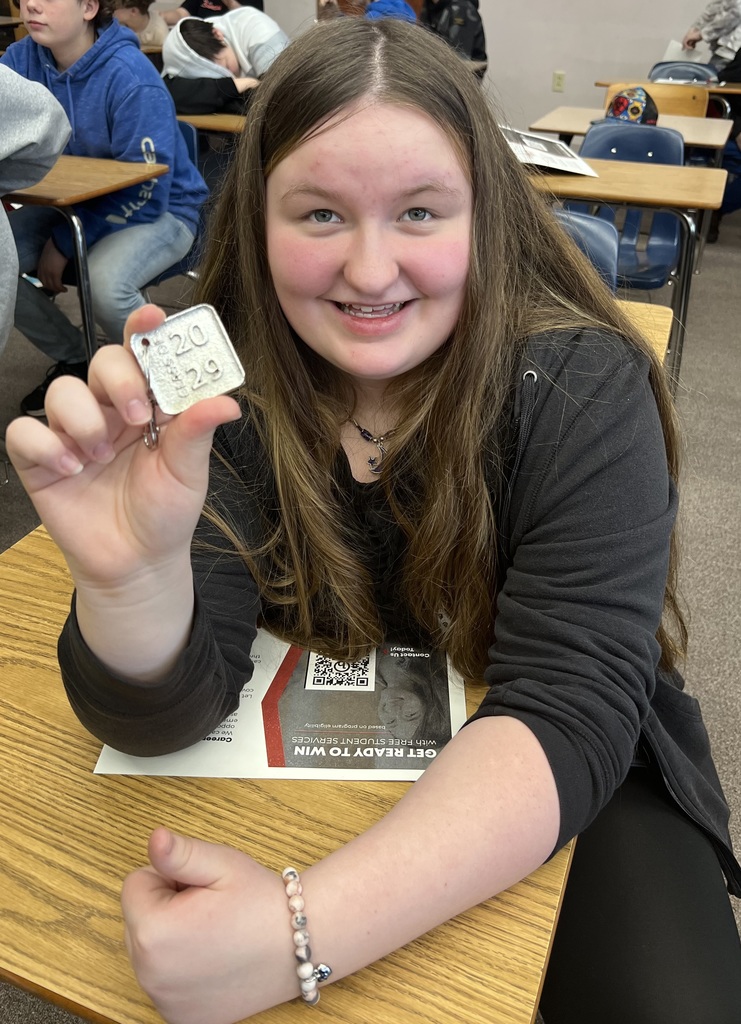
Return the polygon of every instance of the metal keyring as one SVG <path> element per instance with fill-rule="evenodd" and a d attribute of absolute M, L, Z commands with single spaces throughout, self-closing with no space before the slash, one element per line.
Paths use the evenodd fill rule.
<path fill-rule="evenodd" d="M 150 402 L 152 413 L 150 420 L 143 430 L 143 439 L 145 446 L 150 450 L 155 450 L 158 446 L 160 429 L 156 421 L 156 413 L 157 403 L 150 385 L 149 356 L 149 347 L 150 343 L 148 338 L 144 338 L 141 343 L 145 357 L 145 372 L 147 387 L 148 398 Z"/>

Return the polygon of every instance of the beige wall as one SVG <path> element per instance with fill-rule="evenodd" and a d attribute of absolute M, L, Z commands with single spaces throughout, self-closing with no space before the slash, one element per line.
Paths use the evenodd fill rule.
<path fill-rule="evenodd" d="M 480 0 L 480 9 L 486 32 L 489 63 L 487 87 L 506 119 L 515 127 L 524 128 L 533 120 L 558 105 L 599 106 L 605 91 L 594 88 L 593 81 L 606 76 L 619 79 L 643 78 L 651 65 L 661 59 L 669 39 L 681 39 L 695 18 L 704 8 L 706 0 L 626 0 L 620 3 L 603 0 L 520 0 L 515 4 L 504 0 Z M 553 70 L 565 71 L 565 89 L 563 93 L 551 92 Z"/>
<path fill-rule="evenodd" d="M 504 0 L 478 0 L 487 38 L 489 69 L 486 81 L 488 90 L 505 120 L 517 127 L 525 129 L 530 122 L 557 105 L 600 106 L 604 92 L 593 87 L 593 81 L 606 75 L 621 80 L 643 78 L 651 65 L 661 59 L 669 39 L 681 38 L 707 0 L 623 0 L 622 5 L 611 0 L 519 0 L 515 4 Z M 292 37 L 314 22 L 316 0 L 265 0 L 265 11 Z M 552 71 L 565 71 L 564 93 L 552 92 Z M 179 0 L 158 0 L 157 7 L 177 7 Z"/>
<path fill-rule="evenodd" d="M 271 16 L 289 36 L 293 37 L 313 23 L 316 16 L 316 0 L 264 0 L 265 13 Z"/>
<path fill-rule="evenodd" d="M 265 13 L 274 19 L 289 36 L 293 36 L 313 22 L 316 10 L 316 0 L 264 0 Z M 181 0 L 158 0 L 154 5 L 155 9 L 163 10 L 178 7 Z"/>

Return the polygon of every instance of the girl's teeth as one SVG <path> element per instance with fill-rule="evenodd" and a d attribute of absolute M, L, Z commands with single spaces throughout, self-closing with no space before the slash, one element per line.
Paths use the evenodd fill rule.
<path fill-rule="evenodd" d="M 397 312 L 402 308 L 403 303 L 396 303 L 379 306 L 366 306 L 339 304 L 342 311 L 350 315 L 363 318 L 370 318 L 387 316 Z"/>

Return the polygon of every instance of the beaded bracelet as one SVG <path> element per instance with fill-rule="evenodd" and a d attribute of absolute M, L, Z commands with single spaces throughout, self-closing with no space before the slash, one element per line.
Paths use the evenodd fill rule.
<path fill-rule="evenodd" d="M 291 925 L 294 930 L 293 936 L 295 957 L 298 963 L 296 968 L 303 1001 L 313 1006 L 319 1002 L 320 996 L 317 983 L 328 979 L 332 972 L 331 968 L 321 962 L 316 968 L 311 961 L 311 951 L 309 945 L 309 934 L 306 928 L 307 918 L 304 912 L 304 902 L 299 874 L 295 868 L 288 867 L 283 870 L 281 877 L 284 883 L 289 909 L 291 913 Z"/>

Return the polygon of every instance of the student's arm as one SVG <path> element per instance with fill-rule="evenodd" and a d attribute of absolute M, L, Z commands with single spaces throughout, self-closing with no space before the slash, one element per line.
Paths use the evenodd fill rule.
<path fill-rule="evenodd" d="M 741 21 L 741 10 L 736 0 L 715 0 L 707 5 L 686 35 L 682 45 L 686 48 L 694 48 L 695 43 L 702 39 L 711 44 L 734 30 Z"/>
<path fill-rule="evenodd" d="M 168 26 L 174 26 L 178 21 L 190 16 L 189 12 L 183 7 L 178 7 L 178 8 L 162 11 L 161 16 Z"/>
<path fill-rule="evenodd" d="M 108 675 L 110 686 L 101 688 L 99 703 L 109 697 L 108 712 L 129 718 L 129 729 L 152 730 L 140 712 L 143 687 L 152 687 L 147 711 L 170 715 L 169 732 L 181 746 L 194 724 L 180 717 L 184 705 L 180 688 L 167 685 L 191 639 L 195 603 L 190 548 L 207 489 L 212 435 L 218 424 L 239 418 L 239 406 L 227 396 L 202 401 L 162 427 L 157 450 L 149 450 L 142 441 L 142 429 L 151 416 L 145 381 L 129 350 L 112 344 L 101 349 L 91 363 L 87 385 L 71 377 L 62 378 L 48 391 L 46 407 L 49 427 L 26 416 L 12 422 L 7 431 L 7 450 L 37 511 L 64 554 L 76 586 L 76 613 L 82 639 Z M 154 306 L 144 306 L 129 317 L 127 331 L 148 331 L 162 323 L 165 314 Z M 215 700 L 225 702 L 219 664 L 212 662 L 203 676 Z M 79 702 L 88 704 L 85 714 L 95 715 L 97 676 L 91 671 L 87 688 L 79 691 Z M 209 620 L 206 636 L 213 643 L 213 621 Z M 244 634 L 248 659 L 250 642 L 248 630 Z M 117 675 L 128 681 L 119 686 Z"/>
<path fill-rule="evenodd" d="M 245 80 L 230 78 L 186 78 L 179 76 L 165 76 L 164 81 L 171 95 L 178 114 L 242 113 L 244 108 L 244 98 L 242 94 L 246 91 L 247 86 L 240 88 L 239 82 L 252 81 L 259 85 L 255 79 Z"/>
<path fill-rule="evenodd" d="M 472 725 L 454 738 L 391 812 L 365 833 L 301 874 L 313 960 L 332 966 L 332 982 L 356 971 L 529 874 L 547 858 L 558 832 L 558 802 L 550 768 L 536 740 L 519 721 L 494 719 Z M 168 850 L 172 835 L 161 830 L 150 841 L 150 855 L 159 872 L 146 869 L 129 876 L 122 891 L 127 944 L 140 983 L 169 1024 L 228 1024 L 299 995 L 285 892 L 279 876 L 234 850 L 180 837 Z M 293 858 L 300 868 L 306 861 L 306 851 L 296 850 Z M 249 820 L 245 822 L 245 846 L 249 846 Z M 332 991 L 322 996 L 331 1007 Z"/>

